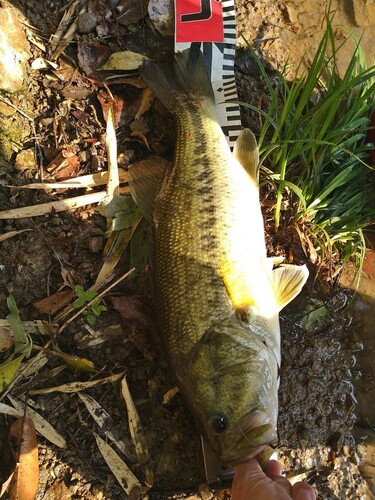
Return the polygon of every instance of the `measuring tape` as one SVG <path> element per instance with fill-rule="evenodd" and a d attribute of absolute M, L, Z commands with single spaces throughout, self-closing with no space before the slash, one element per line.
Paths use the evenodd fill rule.
<path fill-rule="evenodd" d="M 236 44 L 236 33 L 234 0 L 175 0 L 175 51 L 181 51 L 190 48 L 192 44 L 199 45 L 203 54 L 205 65 L 209 74 L 215 96 L 218 119 L 231 148 L 233 147 L 241 129 L 240 109 L 237 103 L 238 99 L 234 74 L 234 64 Z"/>

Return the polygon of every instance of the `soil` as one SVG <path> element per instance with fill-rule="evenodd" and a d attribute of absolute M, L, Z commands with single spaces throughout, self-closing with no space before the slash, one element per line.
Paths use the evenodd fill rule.
<path fill-rule="evenodd" d="M 56 341 L 63 352 L 92 361 L 101 374 L 89 373 L 68 365 L 57 355 L 48 351 L 46 364 L 34 374 L 14 385 L 9 395 L 16 398 L 27 396 L 27 402 L 64 436 L 68 446 L 62 450 L 39 435 L 40 483 L 37 498 L 108 499 L 127 498 L 99 450 L 93 433 L 105 436 L 88 412 L 78 393 L 37 393 L 42 389 L 78 381 L 83 382 L 124 371 L 142 423 L 141 433 L 149 451 L 149 460 L 139 461 L 130 432 L 125 404 L 117 381 L 84 391 L 97 401 L 109 415 L 105 428 L 125 444 L 126 454 L 118 452 L 142 484 L 151 482 L 149 470 L 154 472 L 149 498 L 230 499 L 230 491 L 207 486 L 199 434 L 179 393 L 164 404 L 163 396 L 175 386 L 154 334 L 152 309 L 147 286 L 146 255 L 135 273 L 111 290 L 104 299 L 107 309 L 91 327 L 80 318 L 70 324 Z M 351 307 L 352 292 L 339 286 L 329 287 L 310 263 L 311 277 L 304 293 L 281 314 L 282 356 L 278 455 L 288 476 L 299 476 L 313 484 L 321 499 L 365 499 L 367 485 L 358 470 L 364 459 L 357 445 L 363 434 L 353 436 L 357 405 L 354 387 L 361 376 L 356 354 L 361 350 L 361 324 L 353 315 Z M 113 10 L 120 2 L 91 1 L 74 39 L 62 59 L 67 75 L 56 76 L 50 66 L 41 70 L 29 68 L 23 90 L 6 96 L 16 108 L 35 118 L 31 121 L 17 111 L 8 118 L 16 130 L 2 135 L 13 138 L 2 145 L 1 158 L 0 210 L 26 206 L 77 195 L 77 190 L 56 193 L 8 188 L 43 179 L 59 180 L 58 175 L 47 168 L 62 150 L 78 158 L 80 175 L 97 172 L 104 168 L 107 160 L 104 143 L 105 121 L 97 95 L 102 88 L 99 68 L 111 53 L 125 48 L 163 59 L 173 52 L 173 39 L 159 35 L 144 19 L 128 26 L 113 22 Z M 0 220 L 1 233 L 28 229 L 24 233 L 0 243 L 0 317 L 5 318 L 8 313 L 6 298 L 12 292 L 24 320 L 49 319 L 35 310 L 34 304 L 58 291 L 79 284 L 86 290 L 94 283 L 102 265 L 107 226 L 105 218 L 91 207 L 25 219 Z M 318 8 L 306 1 L 303 21 L 299 2 L 249 2 L 239 7 L 239 29 L 245 32 L 247 40 L 256 44 L 270 64 L 270 73 L 282 66 L 291 53 L 297 61 L 306 49 L 313 50 L 317 39 L 310 32 L 321 20 L 326 2 L 318 2 Z M 169 116 L 155 106 L 147 113 L 147 119 L 134 120 L 142 91 L 136 87 L 113 84 L 110 91 L 126 104 L 117 132 L 119 158 L 125 163 L 147 157 L 149 150 L 169 158 L 173 150 L 173 129 Z M 66 5 L 52 1 L 1 2 L 1 6 L 10 6 L 21 21 L 24 31 L 45 42 L 56 32 Z M 265 97 L 259 74 L 238 75 L 240 100 Z M 118 266 L 120 276 L 128 271 L 138 250 L 144 255 L 144 248 L 135 244 L 127 249 Z M 0 414 L 0 449 L 7 447 L 7 432 L 14 418 Z M 19 152 L 31 149 L 36 152 L 36 162 L 14 168 Z M 51 56 L 30 42 L 31 63 L 38 58 Z M 338 21 L 354 24 L 353 12 L 341 8 Z M 45 346 L 49 340 L 47 336 L 33 335 L 35 346 Z M 251 115 L 242 117 L 257 133 L 257 125 Z M 367 29 L 363 42 L 370 44 L 372 33 Z M 121 313 L 115 301 L 126 297 Z M 7 471 L 5 462 L 0 469 L 5 480 Z M 293 247 L 297 259 L 303 259 L 301 252 Z M 296 51 L 296 36 L 303 42 Z M 248 17 L 249 8 L 254 10 L 254 16 Z M 138 241 L 144 236 L 140 229 Z M 249 96 L 249 89 L 257 93 Z"/>

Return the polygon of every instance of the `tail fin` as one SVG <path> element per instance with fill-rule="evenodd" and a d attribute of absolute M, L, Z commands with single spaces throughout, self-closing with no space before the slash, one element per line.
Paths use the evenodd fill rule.
<path fill-rule="evenodd" d="M 176 54 L 172 63 L 160 63 L 148 61 L 143 64 L 140 71 L 143 78 L 155 94 L 170 111 L 175 112 L 178 100 L 183 96 L 187 98 L 200 97 L 205 97 L 214 101 L 214 96 L 210 80 L 208 74 L 204 65 L 202 53 L 199 49 L 195 47 Z"/>

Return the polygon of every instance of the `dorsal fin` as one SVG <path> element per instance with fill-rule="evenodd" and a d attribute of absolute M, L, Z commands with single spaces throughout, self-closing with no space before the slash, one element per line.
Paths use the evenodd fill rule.
<path fill-rule="evenodd" d="M 254 135 L 250 129 L 244 128 L 240 133 L 235 143 L 233 153 L 234 157 L 239 161 L 250 176 L 258 185 L 258 172 L 259 154 L 256 139 Z"/>
<path fill-rule="evenodd" d="M 152 157 L 145 160 L 132 164 L 129 168 L 128 175 L 128 179 L 131 195 L 138 206 L 142 214 L 149 222 L 152 220 L 152 216 L 155 198 L 158 192 L 161 180 L 162 180 L 165 169 L 169 167 L 170 163 L 162 157 Z"/>

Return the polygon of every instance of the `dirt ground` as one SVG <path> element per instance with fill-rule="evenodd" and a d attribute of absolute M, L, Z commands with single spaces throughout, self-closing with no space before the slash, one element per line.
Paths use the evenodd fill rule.
<path fill-rule="evenodd" d="M 199 499 L 230 498 L 230 490 L 215 491 L 207 487 L 199 435 L 179 393 L 165 403 L 163 396 L 174 387 L 173 379 L 155 341 L 151 302 L 147 290 L 146 261 L 144 247 L 145 229 L 139 226 L 136 242 L 129 246 L 118 266 L 118 275 L 124 274 L 136 262 L 136 271 L 114 288 L 103 298 L 107 309 L 91 327 L 79 319 L 71 323 L 59 337 L 57 343 L 62 352 L 90 360 L 101 373 L 89 373 L 67 365 L 58 355 L 48 351 L 45 366 L 13 386 L 9 396 L 20 399 L 27 395 L 27 403 L 42 415 L 66 440 L 66 448 L 55 446 L 39 435 L 40 485 L 36 499 L 116 499 L 127 498 L 99 450 L 94 432 L 107 439 L 106 431 L 110 430 L 115 440 L 123 442 L 125 452 L 118 452 L 142 484 L 154 482 L 148 497 L 155 499 L 190 498 Z M 111 53 L 125 48 L 159 58 L 173 53 L 173 39 L 161 36 L 145 19 L 137 19 L 132 25 L 113 21 L 118 5 L 139 5 L 129 2 L 92 0 L 81 17 L 75 37 L 67 49 L 62 72 L 55 71 L 53 66 L 37 69 L 30 64 L 39 58 L 50 58 L 48 37 L 56 31 L 68 2 L 43 1 L 0 2 L 0 7 L 13 9 L 29 39 L 26 81 L 18 92 L 3 94 L 13 107 L 1 101 L 0 210 L 27 206 L 77 195 L 77 190 L 60 193 L 12 188 L 43 179 L 60 180 L 59 173 L 49 168 L 61 152 L 72 160 L 64 173 L 68 177 L 98 172 L 106 168 L 105 119 L 98 95 L 102 91 L 100 67 Z M 321 499 L 366 499 L 366 483 L 358 471 L 363 457 L 353 436 L 353 428 L 357 421 L 355 387 L 362 374 L 356 355 L 362 349 L 360 320 L 352 315 L 351 292 L 337 285 L 333 289 L 315 279 L 317 271 L 311 266 L 311 278 L 303 294 L 281 314 L 282 358 L 278 455 L 288 476 L 298 476 L 314 485 Z M 10 292 L 14 295 L 23 320 L 49 319 L 37 311 L 33 304 L 61 289 L 67 290 L 80 283 L 86 291 L 94 283 L 102 264 L 107 231 L 105 218 L 89 206 L 70 212 L 56 212 L 33 218 L 0 220 L 0 233 L 28 230 L 0 244 L 0 319 L 8 314 L 6 299 Z M 244 2 L 238 6 L 238 29 L 260 49 L 272 68 L 281 68 L 289 56 L 296 62 L 307 50 L 314 50 L 326 2 L 261 2 Z M 147 157 L 149 150 L 170 159 L 173 149 L 173 128 L 171 118 L 161 109 L 151 108 L 144 119 L 134 119 L 140 104 L 142 90 L 131 85 L 113 84 L 110 91 L 125 104 L 117 131 L 118 152 L 121 165 Z M 65 393 L 58 390 L 43 394 L 40 390 L 79 381 L 84 382 L 124 372 L 142 423 L 142 438 L 149 451 L 147 460 L 139 460 L 130 432 L 126 409 L 117 381 L 82 391 L 92 397 L 108 413 L 104 427 L 100 430 L 77 392 Z M 251 100 L 249 89 L 261 96 L 263 89 L 259 74 L 251 72 L 238 77 L 240 100 Z M 360 13 L 342 1 L 337 24 L 346 23 L 359 32 Z M 0 450 L 7 447 L 7 431 L 14 418 L 0 414 Z M 365 48 L 374 43 L 371 25 L 362 37 Z M 26 149 L 35 152 L 36 161 L 29 163 L 18 154 Z M 33 335 L 35 346 L 46 346 L 49 336 Z M 257 131 L 250 114 L 242 117 Z M 46 51 L 35 40 L 46 43 Z M 11 404 L 6 396 L 1 402 Z"/>

